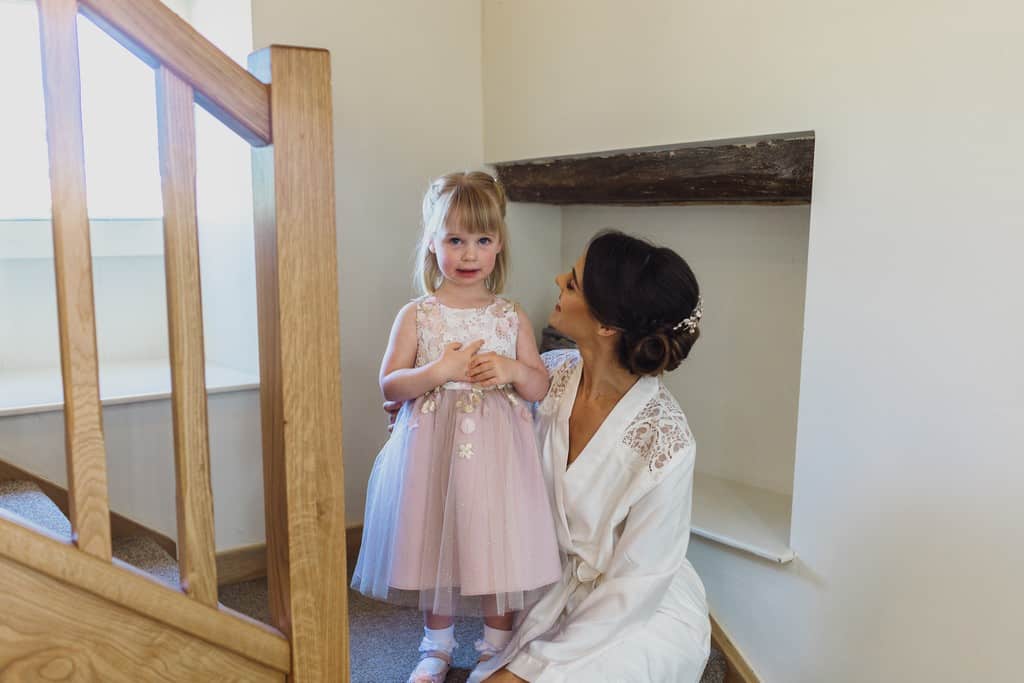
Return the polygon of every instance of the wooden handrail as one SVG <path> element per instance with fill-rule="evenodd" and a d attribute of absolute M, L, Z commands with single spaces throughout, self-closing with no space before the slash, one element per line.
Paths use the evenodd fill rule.
<path fill-rule="evenodd" d="M 194 599 L 211 606 L 218 604 L 214 533 L 214 510 L 211 480 L 197 217 L 196 208 L 196 156 L 193 88 L 165 67 L 159 67 L 156 74 L 159 151 L 164 213 L 165 266 L 172 398 L 172 408 L 177 490 L 178 557 L 182 587 Z"/>
<path fill-rule="evenodd" d="M 79 0 L 79 11 L 112 37 L 153 67 L 165 66 L 194 88 L 197 102 L 255 147 L 272 142 L 268 88 L 196 31 L 193 27 L 158 0 Z"/>
<path fill-rule="evenodd" d="M 232 611 L 225 608 L 217 609 L 199 604 L 134 568 L 115 559 L 112 564 L 100 561 L 71 547 L 64 541 L 42 528 L 27 525 L 5 511 L 0 509 L 0 556 L 45 575 L 87 591 L 110 602 L 200 638 L 212 644 L 283 672 L 290 671 L 290 648 L 287 641 L 270 627 L 251 620 L 241 619 Z"/>
<path fill-rule="evenodd" d="M 51 189 L 57 299 L 65 412 L 66 455 L 68 467 L 69 516 L 77 545 L 86 552 L 108 562 L 112 556 L 105 452 L 99 391 L 98 366 L 89 224 L 87 213 L 77 29 L 77 3 L 73 0 L 38 0 Z"/>

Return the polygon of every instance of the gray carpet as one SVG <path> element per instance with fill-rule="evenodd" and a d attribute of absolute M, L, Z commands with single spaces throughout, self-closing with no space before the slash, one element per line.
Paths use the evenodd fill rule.
<path fill-rule="evenodd" d="M 350 590 L 349 595 L 351 682 L 356 683 L 403 683 L 418 660 L 417 649 L 422 632 L 422 615 L 418 610 L 402 608 L 372 600 Z M 221 588 L 220 600 L 224 605 L 263 621 L 268 621 L 266 580 L 258 580 Z M 455 652 L 454 666 L 447 678 L 447 683 L 464 683 L 475 663 L 476 655 L 473 644 L 481 635 L 481 620 L 466 619 L 456 621 L 456 639 L 460 646 Z M 727 667 L 723 654 L 712 648 L 711 658 L 700 683 L 725 683 Z"/>
<path fill-rule="evenodd" d="M 39 488 L 36 484 L 26 481 L 0 481 L 0 507 L 8 511 L 26 519 L 64 538 L 71 538 L 71 524 L 61 511 Z"/>
<path fill-rule="evenodd" d="M 169 586 L 176 589 L 180 587 L 179 569 L 173 557 L 162 547 L 150 538 L 140 537 L 114 539 L 112 550 L 114 557 L 148 573 Z"/>

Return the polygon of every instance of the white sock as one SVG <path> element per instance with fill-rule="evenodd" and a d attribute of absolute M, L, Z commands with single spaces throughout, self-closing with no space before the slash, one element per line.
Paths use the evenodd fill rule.
<path fill-rule="evenodd" d="M 497 650 L 503 650 L 511 639 L 513 631 L 493 628 L 485 624 L 484 627 L 483 640 Z"/>
<path fill-rule="evenodd" d="M 419 651 L 424 651 L 424 645 L 429 650 L 442 650 L 448 652 L 452 651 L 457 645 L 454 638 L 454 624 L 442 629 L 431 629 L 424 626 L 424 640 Z"/>
<path fill-rule="evenodd" d="M 457 645 L 454 636 L 454 624 L 444 629 L 430 629 L 424 626 L 424 636 L 419 648 L 419 652 L 442 651 L 451 654 Z M 447 662 L 437 658 L 430 657 L 420 661 L 414 670 L 414 674 L 436 675 L 442 673 L 449 666 Z"/>

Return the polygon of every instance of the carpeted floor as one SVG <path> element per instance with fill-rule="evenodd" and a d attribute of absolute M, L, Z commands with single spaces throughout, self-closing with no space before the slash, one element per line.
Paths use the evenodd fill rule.
<path fill-rule="evenodd" d="M 397 607 L 369 599 L 349 590 L 351 669 L 351 683 L 403 683 L 418 660 L 417 648 L 422 632 L 422 617 L 419 611 Z M 258 580 L 221 588 L 220 599 L 224 605 L 264 621 L 268 620 L 266 589 L 265 580 Z M 460 645 L 455 654 L 454 666 L 447 679 L 447 683 L 464 683 L 475 663 L 476 655 L 473 644 L 481 634 L 482 626 L 479 620 L 468 619 L 456 621 L 456 640 Z M 726 671 L 724 656 L 714 649 L 701 683 L 724 683 Z"/>

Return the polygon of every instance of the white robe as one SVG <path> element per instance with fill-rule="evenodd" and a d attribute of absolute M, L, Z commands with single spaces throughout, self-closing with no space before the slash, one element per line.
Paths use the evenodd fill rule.
<path fill-rule="evenodd" d="M 695 444 L 681 409 L 658 377 L 642 377 L 621 399 L 574 462 L 566 469 L 569 441 L 568 423 L 580 380 L 582 364 L 576 351 L 555 351 L 543 355 L 552 377 L 551 389 L 537 410 L 536 427 L 560 548 L 566 557 L 562 577 L 531 610 L 521 615 L 510 645 L 498 656 L 478 666 L 469 681 L 481 681 L 503 666 L 532 683 L 594 682 L 623 683 L 696 683 L 701 676 L 710 651 L 710 628 L 704 586 L 685 556 L 689 538 Z"/>

